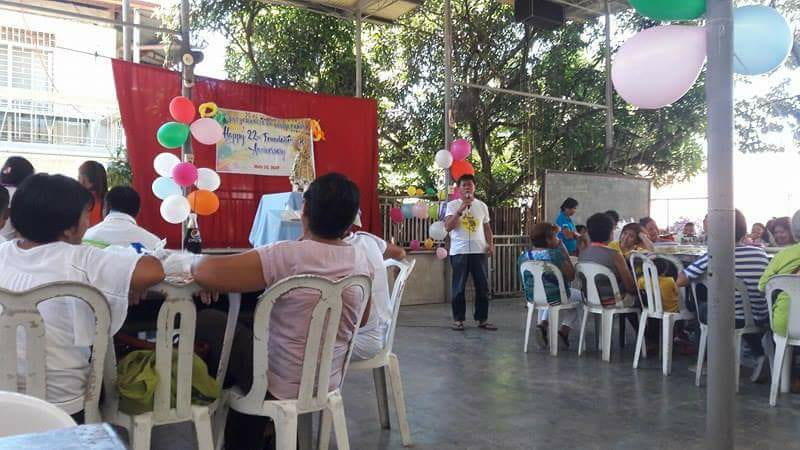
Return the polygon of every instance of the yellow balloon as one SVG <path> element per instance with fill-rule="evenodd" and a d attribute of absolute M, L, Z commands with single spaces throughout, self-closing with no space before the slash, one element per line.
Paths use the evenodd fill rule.
<path fill-rule="evenodd" d="M 438 198 L 441 202 L 442 201 L 446 200 L 447 196 L 447 195 L 446 191 L 442 190 L 438 192 Z"/>
<path fill-rule="evenodd" d="M 424 248 L 428 250 L 430 250 L 433 248 L 434 244 L 433 240 L 429 238 L 424 241 Z"/>
<path fill-rule="evenodd" d="M 414 196 L 415 196 L 417 192 L 417 188 L 413 186 L 409 186 L 407 190 L 408 195 L 413 197 Z"/>

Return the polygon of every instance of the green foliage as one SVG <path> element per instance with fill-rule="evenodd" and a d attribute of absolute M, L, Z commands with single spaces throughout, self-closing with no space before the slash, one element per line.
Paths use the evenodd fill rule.
<path fill-rule="evenodd" d="M 479 188 L 492 205 L 530 194 L 545 170 L 580 170 L 652 177 L 659 184 L 688 179 L 702 170 L 705 123 L 704 75 L 681 101 L 656 111 L 636 110 L 614 95 L 614 148 L 605 149 L 605 110 L 467 88 L 460 84 L 454 86 L 454 136 L 468 138 L 474 146 L 471 159 L 478 173 Z M 432 187 L 441 184 L 442 172 L 433 167 L 433 156 L 444 144 L 444 68 L 441 22 L 442 0 L 429 0 L 394 26 L 364 24 L 364 95 L 378 99 L 380 128 L 381 191 L 399 193 L 409 185 Z M 554 31 L 528 29 L 513 21 L 513 8 L 495 0 L 453 0 L 454 78 L 457 82 L 515 90 L 605 104 L 605 67 L 602 20 L 571 23 Z M 350 21 L 251 0 L 196 0 L 194 24 L 224 32 L 229 40 L 226 67 L 231 79 L 316 92 L 350 95 L 354 92 L 354 24 Z M 737 105 L 737 113 L 745 119 L 737 122 L 741 151 L 781 150 L 763 143 L 764 134 L 792 127 L 796 141 L 800 141 L 798 97 L 785 94 L 790 87 L 786 83 L 766 97 L 744 100 Z M 616 15 L 615 30 L 620 39 L 655 23 L 629 12 Z M 799 0 L 774 0 L 778 8 L 796 15 Z"/>
<path fill-rule="evenodd" d="M 106 168 L 108 184 L 108 189 L 118 186 L 124 186 L 132 184 L 132 174 L 127 155 L 127 149 L 123 146 L 119 146 L 111 152 L 111 159 Z"/>

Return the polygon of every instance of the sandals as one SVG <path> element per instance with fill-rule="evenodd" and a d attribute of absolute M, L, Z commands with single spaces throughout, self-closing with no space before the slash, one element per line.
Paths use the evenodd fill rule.
<path fill-rule="evenodd" d="M 451 325 L 451 329 L 457 331 L 463 331 L 465 330 L 464 323 L 459 321 L 460 322 L 455 322 Z"/>
<path fill-rule="evenodd" d="M 491 331 L 496 331 L 498 328 L 494 325 L 488 322 L 481 322 L 478 324 L 478 328 Z"/>

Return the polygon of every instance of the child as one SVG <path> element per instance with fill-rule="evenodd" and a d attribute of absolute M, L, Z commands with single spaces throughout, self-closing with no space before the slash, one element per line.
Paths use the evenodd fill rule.
<path fill-rule="evenodd" d="M 12 291 L 25 291 L 50 282 L 73 281 L 92 285 L 103 293 L 109 304 L 111 316 L 111 334 L 118 332 L 126 316 L 129 293 L 143 291 L 164 279 L 164 271 L 160 262 L 151 256 L 140 257 L 135 254 L 108 253 L 93 247 L 80 245 L 89 222 L 89 212 L 93 203 L 92 195 L 75 180 L 59 175 L 36 174 L 29 177 L 17 188 L 11 203 L 11 218 L 21 238 L 0 244 L 0 288 Z M 87 380 L 94 326 L 94 315 L 82 301 L 66 298 L 57 298 L 43 303 L 38 307 L 45 323 L 47 360 L 46 371 L 46 400 L 55 403 L 66 402 L 84 395 Z M 82 410 L 67 411 L 80 421 Z M 20 353 L 20 367 L 25 367 L 24 353 Z"/>
<path fill-rule="evenodd" d="M 654 261 L 658 274 L 658 281 L 661 293 L 661 297 L 662 307 L 664 312 L 679 312 L 679 305 L 678 298 L 679 294 L 675 279 L 668 275 L 670 268 L 668 263 L 662 259 L 655 259 Z M 645 280 L 643 275 L 638 278 L 638 287 L 641 291 L 645 291 Z"/>

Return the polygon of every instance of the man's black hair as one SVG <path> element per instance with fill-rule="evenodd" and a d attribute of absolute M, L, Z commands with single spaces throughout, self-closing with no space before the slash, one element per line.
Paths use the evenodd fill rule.
<path fill-rule="evenodd" d="M 606 243 L 610 241 L 614 225 L 611 217 L 604 213 L 596 213 L 588 218 L 586 223 L 589 236 L 592 242 Z"/>
<path fill-rule="evenodd" d="M 116 186 L 109 191 L 105 197 L 105 205 L 107 212 L 116 211 L 134 217 L 139 213 L 141 201 L 140 197 L 136 190 L 128 186 Z"/>
<path fill-rule="evenodd" d="M 29 177 L 18 187 L 11 202 L 11 221 L 15 228 L 24 238 L 37 243 L 48 243 L 58 241 L 63 232 L 78 225 L 82 214 L 85 210 L 92 207 L 94 200 L 90 192 L 73 179 L 60 175 L 51 175 L 40 173 Z"/>

